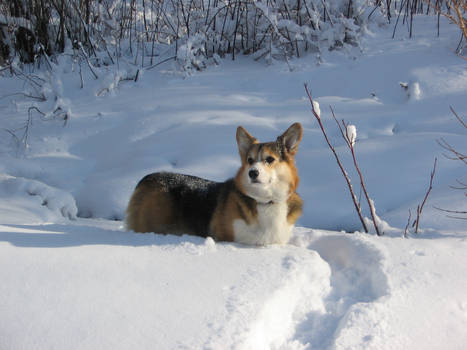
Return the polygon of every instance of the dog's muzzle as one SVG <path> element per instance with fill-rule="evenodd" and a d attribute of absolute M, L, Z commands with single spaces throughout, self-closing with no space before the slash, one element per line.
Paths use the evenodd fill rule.
<path fill-rule="evenodd" d="M 250 178 L 250 179 L 254 180 L 258 180 L 257 179 L 259 175 L 259 171 L 256 169 L 251 169 L 248 174 Z"/>

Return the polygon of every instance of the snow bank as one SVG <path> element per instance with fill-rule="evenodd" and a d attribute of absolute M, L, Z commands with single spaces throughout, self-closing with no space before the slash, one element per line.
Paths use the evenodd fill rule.
<path fill-rule="evenodd" d="M 0 270 L 0 278 L 3 282 L 0 287 L 0 325 L 3 335 L 0 339 L 1 348 L 105 348 L 122 349 L 133 347 L 142 349 L 187 347 L 218 349 L 232 348 L 243 349 L 312 348 L 323 349 L 346 329 L 352 316 L 389 292 L 386 276 L 382 271 L 384 256 L 361 236 L 351 236 L 304 229 L 296 229 L 292 246 L 250 247 L 240 245 L 216 243 L 210 238 L 146 235 L 123 232 L 119 222 L 78 219 L 73 225 L 0 225 L 0 265 L 10 267 Z M 26 328 L 29 335 L 21 336 Z M 20 262 L 12 266 L 9 261 Z"/>
<path fill-rule="evenodd" d="M 71 194 L 64 191 L 47 185 L 39 181 L 16 177 L 0 174 L 0 198 L 3 198 L 0 202 L 0 211 L 2 211 L 2 222 L 5 223 L 19 223 L 24 222 L 24 216 L 28 216 L 30 221 L 60 221 L 64 218 L 69 219 L 76 219 L 78 210 L 74 199 Z"/>
<path fill-rule="evenodd" d="M 132 234 L 120 231 L 118 224 L 112 226 L 96 221 L 89 228 L 78 221 L 76 225 L 16 226 L 0 226 L 0 266 L 10 265 L 10 269 L 1 269 L 0 304 L 1 348 L 78 348 L 82 349 L 103 348 L 123 349 L 128 348 L 146 349 L 187 347 L 192 348 L 250 348 L 252 344 L 270 348 L 283 344 L 293 336 L 295 327 L 309 312 L 325 314 L 324 300 L 330 289 L 330 268 L 317 253 L 292 247 L 252 248 L 228 244 L 216 244 L 209 238 Z M 22 262 L 12 266 L 9 261 Z M 22 336 L 26 328 L 28 336 Z"/>
<path fill-rule="evenodd" d="M 168 348 L 245 349 L 314 349 L 383 348 L 390 342 L 396 349 L 435 349 L 444 344 L 450 349 L 462 349 L 467 341 L 464 329 L 466 325 L 463 270 L 450 267 L 452 257 L 458 262 L 465 261 L 466 237 L 460 235 L 455 247 L 443 236 L 409 240 L 296 228 L 290 245 L 261 248 L 215 242 L 211 239 L 188 236 L 181 237 L 122 232 L 121 222 L 79 219 L 70 224 L 30 225 L 0 225 L 0 266 L 9 266 L 0 270 L 0 313 L 0 348 L 140 349 Z"/>

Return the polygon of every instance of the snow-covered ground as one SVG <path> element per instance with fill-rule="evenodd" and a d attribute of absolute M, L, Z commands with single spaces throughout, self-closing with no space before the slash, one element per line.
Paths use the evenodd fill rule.
<path fill-rule="evenodd" d="M 370 27 L 362 43 L 362 51 L 325 52 L 319 65 L 314 55 L 268 66 L 243 56 L 187 77 L 174 71 L 169 63 L 140 75 L 138 81 L 115 84 L 116 79 L 130 71 L 100 68 L 98 81 L 85 74 L 83 90 L 78 72 L 62 61 L 41 90 L 50 99 L 42 104 L 18 95 L 0 99 L 0 340 L 0 349 L 463 349 L 467 347 L 467 220 L 452 220 L 433 206 L 466 211 L 464 192 L 449 187 L 467 179 L 465 164 L 446 159 L 436 140 L 443 138 L 465 154 L 467 135 L 448 108 L 452 106 L 460 116 L 467 116 L 467 62 L 452 53 L 458 42 L 457 28 L 443 21 L 438 39 L 433 18 L 417 18 L 414 38 L 409 39 L 402 28 L 392 41 L 392 27 Z M 240 124 L 264 142 L 273 139 L 297 120 L 306 130 L 296 159 L 301 179 L 299 190 L 306 206 L 290 243 L 285 246 L 251 247 L 188 236 L 179 237 L 125 232 L 123 222 L 126 203 L 137 181 L 147 173 L 160 170 L 178 171 L 221 181 L 233 176 L 239 164 L 234 130 Z M 327 107 L 332 106 L 337 116 L 356 126 L 356 152 L 378 215 L 384 222 L 385 237 L 361 233 L 361 228 L 343 179 L 310 111 L 303 84 L 310 86 L 330 136 L 348 168 L 358 195 L 359 187 L 348 152 Z M 433 189 L 421 217 L 421 234 L 402 238 L 410 209 L 414 214 L 426 191 L 434 158 L 439 157 Z M 29 107 L 35 106 L 45 113 L 60 107 L 70 115 L 66 122 L 58 119 L 44 120 L 33 110 L 26 143 L 21 143 Z M 0 78 L 0 96 L 23 91 L 25 85 L 19 80 Z"/>

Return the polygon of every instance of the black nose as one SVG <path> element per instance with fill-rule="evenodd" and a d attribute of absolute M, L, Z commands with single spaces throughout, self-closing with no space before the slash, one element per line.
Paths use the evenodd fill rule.
<path fill-rule="evenodd" d="M 255 169 L 251 169 L 253 170 L 250 170 L 248 174 L 249 174 L 249 177 L 254 180 L 255 179 L 258 177 L 259 173 L 259 171 Z"/>

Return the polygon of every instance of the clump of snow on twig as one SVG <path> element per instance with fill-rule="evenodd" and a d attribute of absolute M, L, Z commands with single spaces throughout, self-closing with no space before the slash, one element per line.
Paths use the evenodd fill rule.
<path fill-rule="evenodd" d="M 313 105 L 313 109 L 316 113 L 318 116 L 319 118 L 320 116 L 320 106 L 318 102 L 314 100 L 312 101 Z"/>
<path fill-rule="evenodd" d="M 347 125 L 346 132 L 347 140 L 351 146 L 354 146 L 357 135 L 356 125 Z"/>

